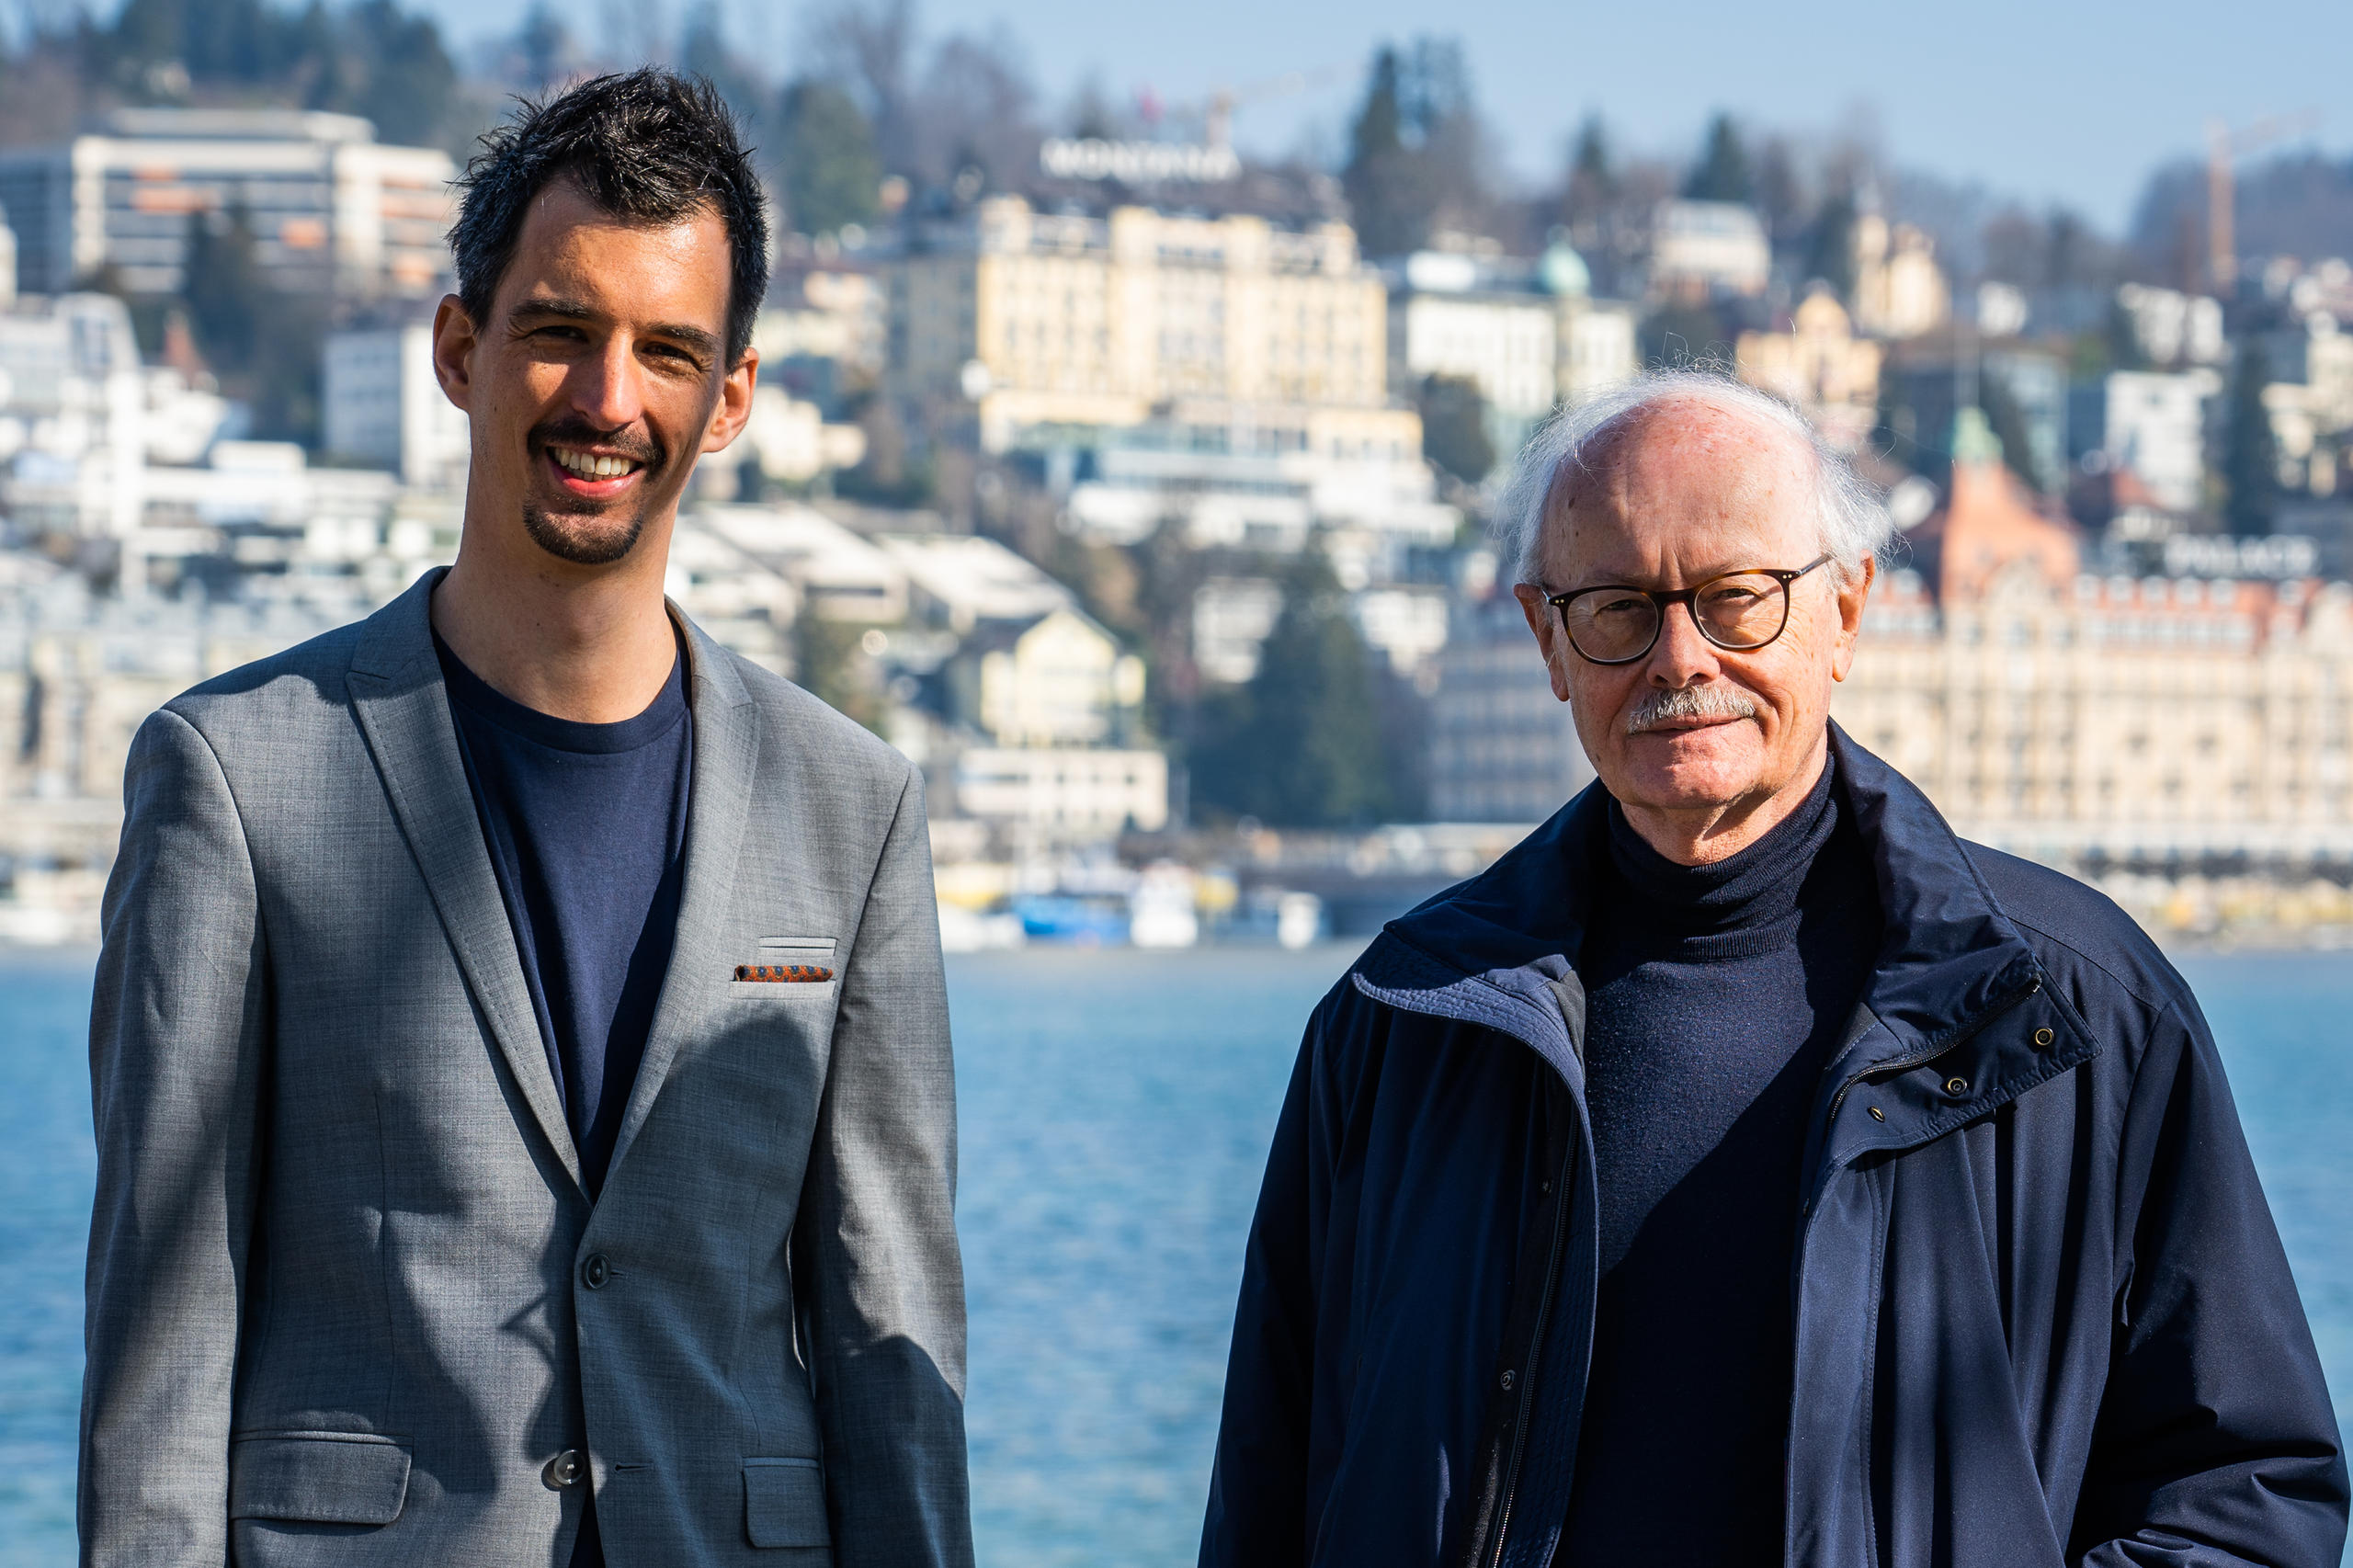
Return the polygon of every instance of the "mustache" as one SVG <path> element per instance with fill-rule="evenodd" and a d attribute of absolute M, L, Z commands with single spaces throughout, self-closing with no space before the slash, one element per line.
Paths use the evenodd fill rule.
<path fill-rule="evenodd" d="M 1635 736 L 1668 724 L 1696 720 L 1733 720 L 1754 717 L 1758 710 L 1756 700 L 1740 688 L 1727 685 L 1706 685 L 1652 691 L 1645 694 L 1626 715 L 1625 733 Z"/>
<path fill-rule="evenodd" d="M 651 470 L 662 468 L 667 453 L 642 426 L 633 425 L 616 431 L 600 429 L 574 413 L 544 422 L 531 429 L 529 439 L 536 446 L 605 447 Z"/>

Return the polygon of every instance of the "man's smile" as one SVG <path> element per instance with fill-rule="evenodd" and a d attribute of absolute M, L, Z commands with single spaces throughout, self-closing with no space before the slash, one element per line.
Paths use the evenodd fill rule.
<path fill-rule="evenodd" d="M 550 444 L 544 449 L 558 484 L 568 493 L 587 499 L 608 499 L 623 493 L 645 469 L 643 460 L 618 452 L 586 448 Z"/>

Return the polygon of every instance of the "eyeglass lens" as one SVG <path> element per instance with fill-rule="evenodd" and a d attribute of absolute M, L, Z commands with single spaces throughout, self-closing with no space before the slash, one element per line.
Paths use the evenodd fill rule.
<path fill-rule="evenodd" d="M 1737 651 L 1763 646 L 1779 635 L 1785 619 L 1787 589 L 1779 578 L 1761 573 L 1745 573 L 1719 578 L 1703 585 L 1692 601 L 1692 615 L 1703 635 L 1718 645 Z M 1607 662 L 1637 657 L 1650 648 L 1659 631 L 1661 610 L 1655 600 L 1635 590 L 1608 590 L 1578 596 L 1563 608 L 1567 630 L 1575 648 L 1586 657 Z"/>

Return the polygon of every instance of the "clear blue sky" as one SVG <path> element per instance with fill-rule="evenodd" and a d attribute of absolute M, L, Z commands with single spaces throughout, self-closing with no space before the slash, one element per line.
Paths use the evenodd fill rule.
<path fill-rule="evenodd" d="M 2325 115 L 2312 142 L 2340 154 L 2353 148 L 2353 104 L 2343 85 L 2353 57 L 2353 2 L 2279 0 L 2257 6 L 2162 0 L 1978 0 L 1927 6 L 1836 0 L 1778 6 L 1752 1 L 1480 0 L 1447 5 L 1383 0 L 1199 0 L 1145 6 L 1082 0 L 919 0 L 926 30 L 1004 28 L 1019 40 L 1036 79 L 1056 103 L 1091 73 L 1120 97 L 1146 84 L 1170 102 L 1321 65 L 1346 69 L 1323 90 L 1245 110 L 1236 127 L 1245 147 L 1284 149 L 1318 126 L 1336 137 L 1359 92 L 1363 64 L 1377 43 L 1434 30 L 1462 39 L 1479 97 L 1519 176 L 1550 170 L 1580 117 L 1597 108 L 1631 148 L 1681 155 L 1696 146 L 1709 113 L 1720 106 L 1764 125 L 1827 131 L 1866 107 L 1894 162 L 2041 200 L 2062 198 L 2112 229 L 2123 222 L 2148 171 L 2163 160 L 2198 152 L 2208 115 L 2236 124 L 2315 108 Z M 801 4 L 720 0 L 746 51 L 788 70 Z M 514 23 L 526 0 L 424 0 L 462 40 Z M 575 33 L 594 38 L 597 20 L 664 7 L 675 18 L 686 0 L 605 0 L 579 7 Z"/>

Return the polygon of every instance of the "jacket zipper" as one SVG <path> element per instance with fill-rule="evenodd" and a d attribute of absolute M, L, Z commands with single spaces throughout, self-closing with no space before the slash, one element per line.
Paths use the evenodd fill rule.
<path fill-rule="evenodd" d="M 1555 1222 L 1547 1261 L 1547 1271 L 1525 1359 L 1511 1453 L 1506 1469 L 1504 1492 L 1497 1514 L 1494 1547 L 1485 1556 L 1490 1568 L 1500 1568 L 1528 1439 L 1528 1430 L 1540 1356 L 1557 1284 L 1567 1229 L 1576 1143 L 1573 1137 L 1557 1182 Z"/>

